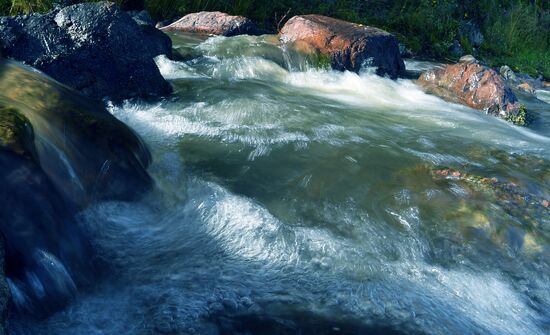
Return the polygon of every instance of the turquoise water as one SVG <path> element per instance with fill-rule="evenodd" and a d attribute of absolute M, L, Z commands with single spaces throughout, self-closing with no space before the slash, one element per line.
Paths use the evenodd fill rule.
<path fill-rule="evenodd" d="M 156 60 L 164 76 L 172 82 L 176 92 L 164 101 L 152 103 L 132 101 L 110 106 L 111 113 L 140 133 L 155 157 L 150 171 L 157 188 L 138 203 L 111 202 L 96 204 L 79 215 L 79 223 L 92 237 L 93 244 L 110 267 L 109 274 L 91 290 L 82 291 L 68 308 L 42 321 L 11 317 L 14 334 L 467 334 L 546 334 L 550 332 L 550 211 L 543 202 L 550 199 L 550 104 L 526 96 L 525 104 L 538 116 L 530 128 L 517 127 L 473 110 L 425 94 L 409 79 L 394 81 L 373 75 L 369 68 L 360 74 L 335 72 L 318 66 L 278 44 L 274 37 L 201 38 L 189 35 L 173 35 L 173 40 L 183 59 L 180 63 L 161 57 Z M 409 62 L 407 68 L 420 70 L 433 64 Z"/>

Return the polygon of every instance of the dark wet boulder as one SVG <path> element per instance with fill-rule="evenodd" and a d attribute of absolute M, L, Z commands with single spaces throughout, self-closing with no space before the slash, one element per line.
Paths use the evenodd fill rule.
<path fill-rule="evenodd" d="M 4 240 L 2 236 L 0 236 L 0 335 L 4 335 L 6 333 L 5 331 L 6 321 L 8 313 L 8 305 L 10 298 L 10 293 L 5 274 L 5 244 Z"/>
<path fill-rule="evenodd" d="M 280 33 L 280 39 L 285 43 L 293 43 L 297 48 L 306 50 L 311 49 L 329 57 L 333 68 L 339 70 L 347 70 L 357 72 L 365 65 L 375 67 L 378 75 L 387 75 L 392 78 L 396 78 L 405 72 L 405 66 L 401 56 L 397 39 L 389 33 L 380 29 L 318 15 L 302 15 L 293 17 L 285 24 Z"/>
<path fill-rule="evenodd" d="M 127 12 L 138 25 L 141 29 L 144 36 L 146 37 L 143 42 L 148 44 L 147 48 L 152 52 L 154 56 L 162 55 L 166 55 L 170 58 L 172 54 L 172 42 L 169 36 L 164 33 L 155 27 L 155 24 L 149 13 L 144 10 L 142 11 L 131 11 Z"/>
<path fill-rule="evenodd" d="M 527 120 L 526 112 L 519 102 L 512 90 L 501 76 L 494 70 L 478 63 L 467 60 L 461 63 L 450 65 L 440 68 L 432 69 L 422 74 L 416 82 L 426 91 L 449 101 L 459 103 L 470 107 L 521 125 L 525 124 Z"/>
<path fill-rule="evenodd" d="M 169 52 L 167 45 L 167 37 L 162 37 L 160 31 L 153 32 L 154 27 L 148 27 L 145 32 L 128 14 L 112 3 L 102 2 L 100 3 L 84 3 L 54 10 L 46 14 L 0 18 L 0 42 L 5 56 L 24 62 L 46 73 L 58 81 L 67 85 L 90 97 L 97 98 L 107 97 L 116 100 L 137 97 L 143 98 L 168 94 L 172 89 L 161 75 L 153 59 L 161 52 Z"/>
<path fill-rule="evenodd" d="M 170 31 L 185 32 L 214 35 L 228 36 L 227 37 L 239 35 L 259 35 L 262 33 L 258 28 L 254 22 L 247 18 L 242 16 L 234 16 L 220 12 L 200 12 L 189 14 L 169 25 L 160 29 L 164 31 Z"/>
<path fill-rule="evenodd" d="M 6 269 L 14 303 L 20 309 L 38 315 L 44 315 L 61 307 L 72 298 L 80 286 L 93 281 L 97 272 L 93 250 L 87 238 L 76 223 L 75 214 L 98 200 L 129 200 L 136 199 L 152 188 L 153 182 L 146 170 L 151 158 L 146 147 L 135 133 L 109 113 L 99 101 L 90 99 L 27 66 L 5 60 L 0 62 L 0 165 L 0 229 L 6 243 Z"/>
<path fill-rule="evenodd" d="M 117 3 L 121 8 L 122 10 L 129 11 L 139 11 L 144 10 L 145 4 L 145 0 L 118 0 Z M 89 2 L 89 0 L 53 0 L 53 5 L 61 8 L 76 4 L 85 2 Z"/>

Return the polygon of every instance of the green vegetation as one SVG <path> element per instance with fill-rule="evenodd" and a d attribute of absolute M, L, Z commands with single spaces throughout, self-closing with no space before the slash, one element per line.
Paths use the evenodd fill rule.
<path fill-rule="evenodd" d="M 426 58 L 454 58 L 448 49 L 457 39 L 465 51 L 485 60 L 495 66 L 508 64 L 515 70 L 535 75 L 542 74 L 550 80 L 550 0 L 373 0 L 369 1 L 355 0 L 308 0 L 304 1 L 284 0 L 273 1 L 257 0 L 114 0 L 129 9 L 144 5 L 156 20 L 177 18 L 187 13 L 205 10 L 219 10 L 233 14 L 244 15 L 256 21 L 261 27 L 275 31 L 285 19 L 297 14 L 316 13 L 383 28 L 392 32 L 414 52 Z M 0 9 L 4 14 L 26 13 L 45 10 L 52 6 L 52 0 L 0 0 Z M 466 21 L 472 22 L 481 29 L 485 37 L 483 44 L 476 49 L 467 38 L 458 36 L 459 27 Z"/>
<path fill-rule="evenodd" d="M 519 126 L 525 126 L 531 123 L 532 122 L 532 118 L 533 116 L 529 114 L 524 105 L 521 105 L 519 111 L 516 115 L 512 115 L 510 114 L 505 117 L 505 120 Z"/>
<path fill-rule="evenodd" d="M 53 5 L 53 0 L 0 0 L 0 9 L 4 15 L 11 15 L 22 14 L 22 13 L 26 14 L 34 12 L 41 12 L 49 10 Z"/>

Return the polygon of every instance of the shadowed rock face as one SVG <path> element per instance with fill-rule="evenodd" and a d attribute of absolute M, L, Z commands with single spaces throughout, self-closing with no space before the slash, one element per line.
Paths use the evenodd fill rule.
<path fill-rule="evenodd" d="M 504 80 L 496 71 L 480 64 L 463 62 L 438 69 L 432 69 L 421 75 L 417 82 L 421 86 L 429 93 L 439 96 L 449 101 L 459 103 L 470 107 L 504 119 L 513 121 L 517 117 L 521 117 L 522 110 L 516 97 Z"/>
<path fill-rule="evenodd" d="M 97 200 L 132 200 L 152 188 L 152 181 L 146 171 L 151 158 L 147 149 L 133 131 L 115 118 L 98 102 L 85 97 L 32 69 L 14 62 L 0 60 L 0 204 L 0 229 L 6 240 L 6 267 L 14 302 L 18 308 L 37 315 L 44 315 L 62 306 L 75 294 L 78 287 L 95 280 L 96 270 L 92 249 L 85 234 L 76 226 L 75 217 L 77 212 Z M 2 295 L 0 282 L 0 306 Z"/>
<path fill-rule="evenodd" d="M 188 32 L 195 33 L 226 36 L 247 35 L 260 35 L 261 33 L 257 26 L 248 18 L 241 16 L 232 16 L 228 14 L 220 12 L 201 12 L 189 14 L 179 20 L 165 27 L 160 30 L 167 31 Z"/>
<path fill-rule="evenodd" d="M 152 32 L 156 28 L 148 26 L 145 32 L 132 18 L 112 3 L 83 3 L 55 10 L 47 14 L 0 18 L 0 46 L 5 56 L 24 62 L 46 73 L 58 81 L 71 87 L 90 97 L 97 98 L 107 97 L 116 100 L 137 97 L 147 97 L 168 94 L 171 90 L 170 85 L 164 80 L 154 62 L 153 58 L 162 52 L 169 55 L 171 48 L 169 40 L 158 31 Z"/>
<path fill-rule="evenodd" d="M 373 27 L 365 26 L 319 15 L 306 15 L 292 17 L 280 31 L 280 39 L 284 42 L 290 42 L 300 49 L 306 49 L 314 50 L 330 57 L 333 69 L 359 72 L 362 65 L 366 64 L 375 67 L 377 74 L 390 76 L 392 78 L 396 78 L 405 71 L 405 66 L 400 54 L 397 38 L 387 32 Z"/>
<path fill-rule="evenodd" d="M 4 264 L 5 266 L 5 244 L 4 240 L 2 236 L 0 236 L 0 335 L 4 335 L 5 333 L 6 318 L 8 313 L 8 302 L 10 297 L 10 293 L 5 276 Z"/>

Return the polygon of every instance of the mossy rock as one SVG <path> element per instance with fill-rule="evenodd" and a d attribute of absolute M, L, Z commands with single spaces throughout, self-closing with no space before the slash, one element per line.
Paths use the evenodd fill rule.
<path fill-rule="evenodd" d="M 525 106 L 521 105 L 518 112 L 515 114 L 508 113 L 504 118 L 507 121 L 519 126 L 526 126 L 530 124 L 533 120 L 533 115 L 529 112 L 527 110 Z"/>
<path fill-rule="evenodd" d="M 145 169 L 151 161 L 151 156 L 145 145 L 133 131 L 109 113 L 100 102 L 84 97 L 77 92 L 26 66 L 12 61 L 0 61 L 0 105 L 10 106 L 7 120 L 20 128 L 9 127 L 10 131 L 5 132 L 5 142 L 14 147 L 17 143 L 13 134 L 23 128 L 23 124 L 32 125 L 32 131 L 36 136 L 36 160 L 57 185 L 64 192 L 80 206 L 84 206 L 92 200 L 101 199 L 134 199 L 152 186 L 152 181 Z M 18 144 L 18 151 L 22 150 L 24 144 Z M 67 170 L 65 160 L 72 171 Z M 14 110 L 19 117 L 15 117 Z"/>

